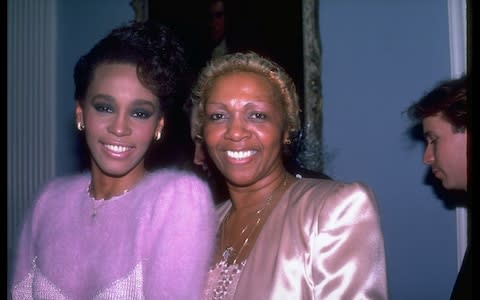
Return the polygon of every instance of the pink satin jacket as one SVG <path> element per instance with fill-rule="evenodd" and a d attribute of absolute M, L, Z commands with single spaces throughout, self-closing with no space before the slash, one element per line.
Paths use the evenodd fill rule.
<path fill-rule="evenodd" d="M 279 201 L 264 225 L 248 258 L 238 283 L 234 299 L 278 299 L 321 299 L 325 300 L 388 299 L 384 243 L 378 211 L 373 193 L 368 187 L 360 183 L 344 183 L 336 181 L 319 179 L 301 179 L 292 184 Z M 231 202 L 227 201 L 219 206 L 217 211 L 221 222 L 231 206 Z"/>

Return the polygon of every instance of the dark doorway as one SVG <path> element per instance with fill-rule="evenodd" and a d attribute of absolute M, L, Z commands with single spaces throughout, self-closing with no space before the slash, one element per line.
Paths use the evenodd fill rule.
<path fill-rule="evenodd" d="M 302 1 L 294 0 L 279 1 L 275 0 L 224 0 L 224 6 L 227 52 L 253 50 L 275 61 L 285 68 L 288 73 L 293 77 L 299 93 L 300 99 L 303 99 L 304 78 L 303 74 L 304 66 L 303 60 Z M 210 57 L 209 38 L 209 6 L 213 0 L 198 0 L 194 1 L 186 0 L 165 1 L 161 0 L 148 0 L 148 14 L 150 19 L 156 19 L 174 28 L 184 41 L 193 68 L 199 70 Z"/>
<path fill-rule="evenodd" d="M 254 51 L 280 64 L 292 77 L 296 85 L 300 98 L 304 100 L 304 79 L 303 44 L 302 1 L 296 0 L 279 1 L 275 0 L 223 0 L 225 29 L 226 52 L 245 51 Z M 156 0 L 148 0 L 148 18 L 157 20 L 171 27 L 181 38 L 185 46 L 192 73 L 191 84 L 200 70 L 211 57 L 212 51 L 209 22 L 212 15 L 211 10 L 212 2 L 219 0 L 176 0 L 172 1 Z M 179 104 L 166 124 L 166 135 L 160 143 L 154 147 L 151 157 L 147 163 L 154 167 L 172 165 L 180 165 L 191 162 L 193 155 L 193 145 L 190 139 L 188 118 L 182 114 L 181 108 L 185 99 L 180 99 Z M 300 104 L 303 110 L 304 103 L 300 100 Z"/>

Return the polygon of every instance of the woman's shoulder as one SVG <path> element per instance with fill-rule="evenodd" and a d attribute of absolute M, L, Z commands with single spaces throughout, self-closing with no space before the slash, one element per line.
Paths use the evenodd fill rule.
<path fill-rule="evenodd" d="M 41 188 L 40 194 L 47 193 L 52 193 L 69 194 L 77 192 L 80 189 L 84 189 L 88 187 L 88 183 L 90 179 L 90 175 L 86 173 L 77 174 L 69 175 L 54 177 L 47 181 Z"/>
<path fill-rule="evenodd" d="M 184 170 L 172 169 L 163 169 L 151 172 L 147 175 L 144 181 L 144 189 L 154 193 L 168 193 L 172 191 L 176 193 L 203 193 L 210 192 L 207 183 L 197 175 L 195 173 Z"/>
<path fill-rule="evenodd" d="M 187 183 L 194 184 L 206 185 L 206 182 L 193 172 L 185 170 L 178 169 L 172 168 L 162 169 L 149 172 L 146 178 L 146 182 L 150 184 L 157 184 L 161 183 L 166 185 L 169 184 L 183 184 Z"/>
<path fill-rule="evenodd" d="M 366 190 L 371 189 L 367 185 L 359 181 L 355 181 L 349 182 L 337 180 L 318 178 L 301 178 L 295 182 L 292 186 L 292 188 L 299 189 L 305 189 L 310 190 L 308 189 L 321 190 L 331 190 L 329 189 L 349 191 L 356 190 Z"/>
<path fill-rule="evenodd" d="M 302 214 L 310 215 L 313 219 L 324 220 L 335 220 L 335 222 L 328 223 L 336 226 L 360 222 L 364 220 L 378 219 L 378 209 L 375 197 L 369 186 L 359 181 L 348 182 L 344 182 L 336 180 L 312 179 L 301 179 L 291 186 L 288 197 L 288 204 L 289 210 L 294 216 L 296 211 Z"/>
<path fill-rule="evenodd" d="M 359 181 L 346 182 L 337 180 L 310 178 L 304 178 L 296 181 L 290 188 L 290 197 L 293 201 L 322 202 L 330 201 L 331 202 L 351 201 L 349 200 L 373 202 L 375 198 L 371 188 L 367 185 Z"/>
<path fill-rule="evenodd" d="M 143 199 L 142 202 L 146 205 L 151 205 L 171 208 L 170 214 L 174 214 L 173 211 L 193 214 L 208 211 L 209 214 L 214 215 L 214 203 L 208 185 L 199 177 L 193 173 L 188 171 L 173 169 L 163 169 L 148 173 L 143 182 L 138 188 L 136 194 L 141 193 Z M 186 212 L 185 209 L 189 210 Z"/>
<path fill-rule="evenodd" d="M 54 177 L 50 179 L 39 188 L 35 195 L 34 207 L 38 210 L 42 210 L 43 207 L 47 209 L 51 205 L 58 205 L 58 200 L 61 199 L 64 204 L 68 202 L 84 192 L 86 193 L 90 179 L 90 174 L 81 174 L 69 175 Z"/>

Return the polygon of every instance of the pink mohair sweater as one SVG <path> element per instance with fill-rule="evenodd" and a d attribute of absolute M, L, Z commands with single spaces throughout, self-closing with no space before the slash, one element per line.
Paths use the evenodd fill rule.
<path fill-rule="evenodd" d="M 46 186 L 36 201 L 24 225 L 18 248 L 11 292 L 14 299 L 196 299 L 200 298 L 213 253 L 217 220 L 211 195 L 207 185 L 194 175 L 176 170 L 165 170 L 150 173 L 130 191 L 125 194 L 106 201 L 93 201 L 87 192 L 91 174 L 85 174 L 56 179 Z M 94 204 L 98 206 L 96 216 L 92 216 Z"/>

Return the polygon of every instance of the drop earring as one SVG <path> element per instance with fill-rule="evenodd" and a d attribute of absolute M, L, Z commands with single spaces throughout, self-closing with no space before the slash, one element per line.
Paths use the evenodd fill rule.
<path fill-rule="evenodd" d="M 161 137 L 162 133 L 161 131 L 157 131 L 155 134 L 155 141 L 159 141 Z"/>
<path fill-rule="evenodd" d="M 79 131 L 83 131 L 85 128 L 84 124 L 82 123 L 84 122 L 78 121 L 77 124 L 77 128 Z"/>

